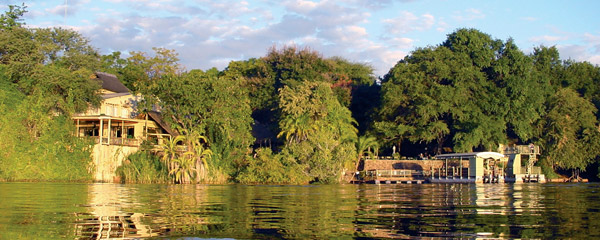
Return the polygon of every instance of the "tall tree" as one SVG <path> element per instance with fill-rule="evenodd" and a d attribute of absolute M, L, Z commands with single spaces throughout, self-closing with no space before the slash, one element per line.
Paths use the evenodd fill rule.
<path fill-rule="evenodd" d="M 279 96 L 282 115 L 280 136 L 286 136 L 289 140 L 282 151 L 284 155 L 289 154 L 297 160 L 298 164 L 305 166 L 307 174 L 315 181 L 324 182 L 338 182 L 343 171 L 352 169 L 355 155 L 355 149 L 352 142 L 356 137 L 357 130 L 354 126 L 355 122 L 349 110 L 341 104 L 333 94 L 330 84 L 325 82 L 305 82 L 294 87 L 286 86 L 281 89 Z"/>
<path fill-rule="evenodd" d="M 536 124 L 544 113 L 544 102 L 549 91 L 548 84 L 538 78 L 538 73 L 533 62 L 516 47 L 511 38 L 505 42 L 493 39 L 488 35 L 473 29 L 460 29 L 453 33 L 440 46 L 417 49 L 398 63 L 383 79 L 381 107 L 379 112 L 380 120 L 374 125 L 381 136 L 397 145 L 405 140 L 409 140 L 415 143 L 423 142 L 427 143 L 435 142 L 435 153 L 439 153 L 448 138 L 452 138 L 452 145 L 455 151 L 472 151 L 478 149 L 492 150 L 499 144 L 506 142 L 508 137 L 516 138 L 523 142 L 538 136 Z"/>
<path fill-rule="evenodd" d="M 141 93 L 147 97 L 152 97 L 158 85 L 159 80 L 164 76 L 181 74 L 183 71 L 183 67 L 178 62 L 179 60 L 177 56 L 178 55 L 174 50 L 162 48 L 153 48 L 154 53 L 153 57 L 143 52 L 130 52 L 131 56 L 127 58 L 127 63 L 123 70 L 122 69 L 123 82 L 127 87 L 135 92 Z"/>
<path fill-rule="evenodd" d="M 209 179 L 205 181 L 222 181 L 226 176 L 235 172 L 235 166 L 249 154 L 249 147 L 254 141 L 251 135 L 250 128 L 252 122 L 250 104 L 247 93 L 242 86 L 243 82 L 239 76 L 223 74 L 215 69 L 205 71 L 195 70 L 179 75 L 168 75 L 161 77 L 157 84 L 155 95 L 159 98 L 163 114 L 168 122 L 181 133 L 187 135 L 191 147 L 198 138 L 189 136 L 205 136 L 207 140 L 205 144 L 199 144 L 211 150 L 211 158 Z"/>
<path fill-rule="evenodd" d="M 597 110 L 592 103 L 582 97 L 575 91 L 569 88 L 562 88 L 548 100 L 549 111 L 544 120 L 544 127 L 545 133 L 543 140 L 545 148 L 548 152 L 546 161 L 555 169 L 559 168 L 563 169 L 584 170 L 600 153 L 600 133 L 598 129 L 598 122 L 595 116 Z"/>
<path fill-rule="evenodd" d="M 74 31 L 57 28 L 26 28 L 21 20 L 22 14 L 26 12 L 24 6 L 9 6 L 9 11 L 0 16 L 0 109 L 3 114 L 0 120 L 0 160 L 0 178 L 15 180 L 35 179 L 46 180 L 81 180 L 91 178 L 88 169 L 91 160 L 89 142 L 75 136 L 72 132 L 74 128 L 70 115 L 87 109 L 90 105 L 97 106 L 101 100 L 97 93 L 100 83 L 91 78 L 98 65 L 98 53 L 89 45 L 89 41 Z"/>
<path fill-rule="evenodd" d="M 550 85 L 537 77 L 534 67 L 532 59 L 519 50 L 512 39 L 508 39 L 503 45 L 498 58 L 492 65 L 492 77 L 496 84 L 496 87 L 500 89 L 505 98 L 502 104 L 506 111 L 507 137 L 519 140 L 525 143 L 537 137 L 536 132 L 536 124 L 545 113 L 545 101 L 549 91 Z"/>

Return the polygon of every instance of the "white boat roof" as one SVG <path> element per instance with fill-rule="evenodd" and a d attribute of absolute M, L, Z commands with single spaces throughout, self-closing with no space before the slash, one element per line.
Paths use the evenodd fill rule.
<path fill-rule="evenodd" d="M 485 158 L 492 158 L 498 160 L 505 157 L 503 154 L 495 152 L 473 152 L 469 153 L 461 153 L 441 154 L 434 156 L 439 159 L 447 159 L 466 158 L 476 157 Z"/>

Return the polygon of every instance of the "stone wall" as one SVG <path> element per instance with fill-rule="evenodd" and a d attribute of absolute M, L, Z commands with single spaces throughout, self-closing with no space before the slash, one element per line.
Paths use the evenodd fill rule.
<path fill-rule="evenodd" d="M 400 169 L 423 170 L 429 170 L 433 167 L 434 168 L 440 168 L 444 166 L 445 160 L 365 160 L 365 165 L 364 170 L 393 170 Z M 457 160 L 448 160 L 448 166 L 460 166 L 461 163 Z M 462 160 L 462 167 L 469 167 L 469 163 L 468 160 Z"/>
<path fill-rule="evenodd" d="M 109 145 L 95 144 L 93 151 L 94 175 L 94 180 L 100 182 L 114 182 L 117 180 L 115 172 L 117 168 L 122 165 L 124 159 L 130 154 L 138 151 L 138 147 L 127 146 Z"/>

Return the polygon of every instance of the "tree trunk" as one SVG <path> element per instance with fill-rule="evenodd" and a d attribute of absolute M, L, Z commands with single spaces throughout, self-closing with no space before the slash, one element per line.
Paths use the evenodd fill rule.
<path fill-rule="evenodd" d="M 434 148 L 434 152 L 437 156 L 437 154 L 441 154 L 442 153 L 443 145 L 445 141 L 445 137 L 443 136 L 441 136 L 437 138 L 437 143 L 435 149 Z"/>
<path fill-rule="evenodd" d="M 202 165 L 201 163 L 201 159 L 196 159 L 195 165 L 196 175 L 196 183 L 199 183 L 201 180 L 201 169 Z"/>

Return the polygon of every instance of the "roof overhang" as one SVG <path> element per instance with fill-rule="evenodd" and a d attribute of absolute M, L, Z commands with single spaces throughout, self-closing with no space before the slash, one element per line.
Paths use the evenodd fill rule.
<path fill-rule="evenodd" d="M 460 153 L 442 154 L 434 156 L 438 159 L 465 159 L 469 158 L 476 157 L 487 159 L 491 158 L 497 160 L 499 160 L 505 157 L 503 154 L 495 152 L 473 152 L 469 153 Z"/>
<path fill-rule="evenodd" d="M 71 118 L 76 121 L 78 120 L 81 121 L 89 121 L 94 122 L 102 120 L 109 120 L 117 122 L 133 123 L 137 123 L 141 121 L 140 120 L 127 118 L 122 118 L 114 117 L 103 115 L 98 115 L 94 116 L 75 116 Z"/>

